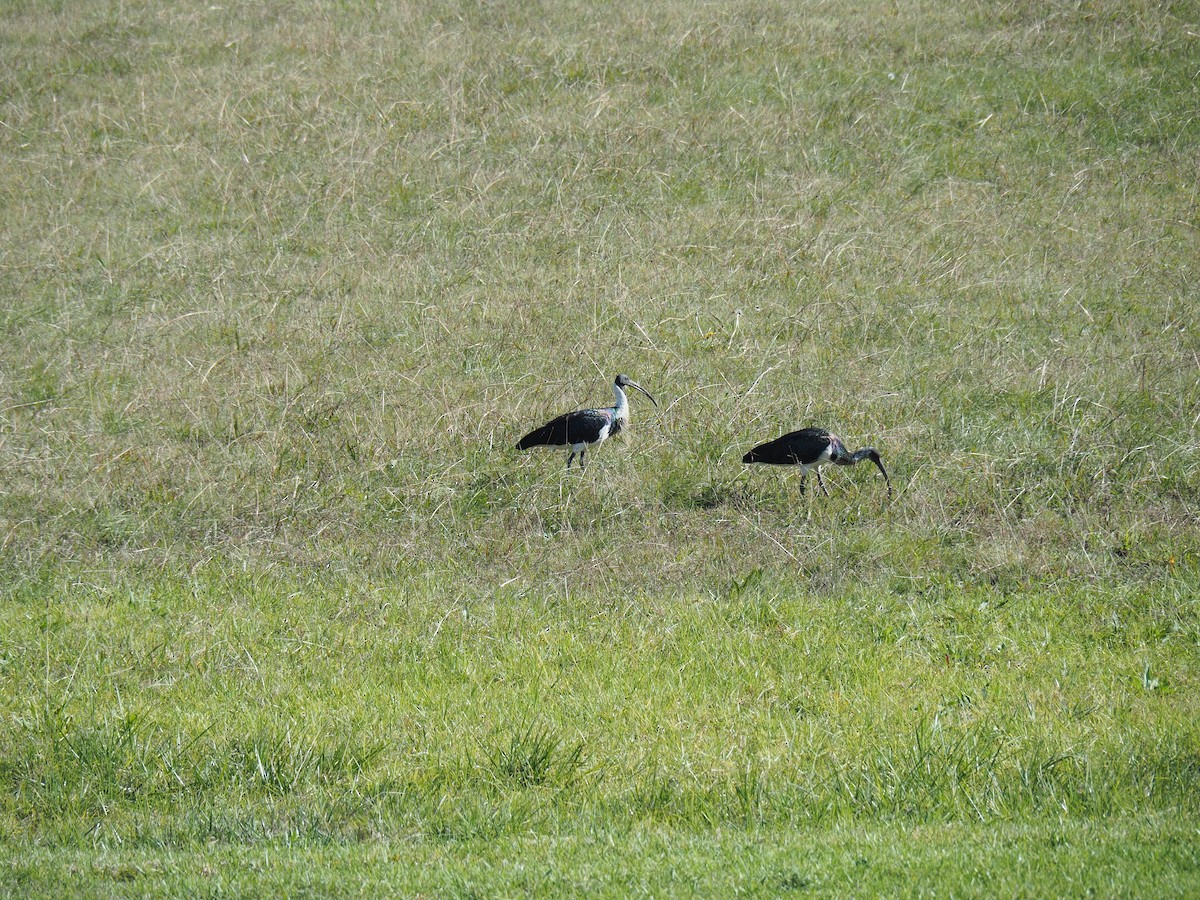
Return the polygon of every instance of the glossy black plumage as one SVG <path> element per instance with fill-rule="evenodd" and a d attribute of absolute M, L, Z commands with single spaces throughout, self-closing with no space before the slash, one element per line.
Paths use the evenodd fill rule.
<path fill-rule="evenodd" d="M 743 458 L 744 464 L 759 463 L 777 465 L 799 465 L 810 466 L 830 450 L 832 435 L 823 428 L 810 427 L 786 434 L 776 439 L 757 446 L 746 453 Z"/>
<path fill-rule="evenodd" d="M 605 426 L 609 426 L 608 437 L 620 431 L 620 419 L 615 420 L 610 409 L 584 409 L 563 414 L 524 436 L 517 445 L 517 449 L 525 450 L 538 446 L 558 446 L 596 442 Z"/>
<path fill-rule="evenodd" d="M 743 462 L 747 464 L 759 463 L 773 465 L 798 465 L 802 468 L 801 491 L 804 491 L 805 477 L 809 469 L 815 470 L 820 489 L 827 494 L 820 472 L 820 467 L 830 463 L 843 466 L 852 466 L 865 459 L 871 460 L 879 469 L 891 493 L 890 481 L 879 454 L 874 448 L 868 447 L 852 452 L 848 451 L 840 438 L 825 429 L 810 427 L 786 434 L 776 439 L 754 447 L 744 455 Z"/>

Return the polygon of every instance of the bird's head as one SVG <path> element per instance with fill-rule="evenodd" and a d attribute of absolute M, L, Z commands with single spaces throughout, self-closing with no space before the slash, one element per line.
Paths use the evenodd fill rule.
<path fill-rule="evenodd" d="M 626 374 L 618 374 L 614 380 L 615 385 L 622 389 L 631 387 L 637 390 L 643 394 L 657 407 L 657 403 L 651 394 L 631 379 Z"/>

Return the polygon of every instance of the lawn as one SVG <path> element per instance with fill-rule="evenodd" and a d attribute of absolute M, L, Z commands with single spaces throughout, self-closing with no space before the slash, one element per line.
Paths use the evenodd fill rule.
<path fill-rule="evenodd" d="M 0 41 L 0 890 L 11 894 L 708 894 L 1187 895 L 1200 889 L 1200 316 L 1199 3 L 729 3 L 339 2 L 202 5 L 8 3 Z M 749 446 L 810 424 L 881 451 L 895 495 L 871 465 L 826 471 L 829 496 L 800 489 L 799 471 L 741 465 Z M 633 393 L 631 426 L 568 472 L 565 452 L 513 448 L 525 431 L 570 408 L 609 404 L 618 371 L 646 386 L 660 406 Z"/>

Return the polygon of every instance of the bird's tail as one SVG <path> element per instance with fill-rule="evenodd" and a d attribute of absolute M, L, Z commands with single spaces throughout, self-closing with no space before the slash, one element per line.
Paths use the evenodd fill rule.
<path fill-rule="evenodd" d="M 545 445 L 550 437 L 552 429 L 547 425 L 530 432 L 521 439 L 515 447 L 519 450 L 526 450 L 533 447 Z"/>
<path fill-rule="evenodd" d="M 799 462 L 798 454 L 788 443 L 788 436 L 783 437 L 754 447 L 744 454 L 742 461 L 746 464 L 756 463 L 773 464 L 794 464 Z"/>

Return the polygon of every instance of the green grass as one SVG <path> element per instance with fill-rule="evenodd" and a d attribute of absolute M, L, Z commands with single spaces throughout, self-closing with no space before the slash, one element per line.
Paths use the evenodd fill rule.
<path fill-rule="evenodd" d="M 9 3 L 0 40 L 0 628 L 0 892 L 49 893 L 704 893 L 1190 894 L 1198 891 L 1200 499 L 1196 32 L 1196 2 L 1047 4 L 515 3 L 197 5 Z M 831 498 L 801 496 L 794 473 L 743 469 L 747 446 L 809 423 L 879 448 L 896 485 L 893 500 L 865 468 L 830 472 Z M 574 405 L 605 403 L 618 370 L 652 390 L 661 408 L 633 399 L 634 426 L 567 475 L 563 455 L 512 450 L 524 430 Z"/>
<path fill-rule="evenodd" d="M 913 826 L 775 831 L 721 830 L 702 836 L 634 826 L 611 833 L 559 834 L 426 846 L 409 842 L 215 848 L 188 853 L 173 851 L 31 853 L 2 873 L 6 886 L 18 892 L 34 884 L 73 892 L 84 884 L 96 894 L 141 894 L 150 888 L 173 893 L 237 894 L 288 893 L 335 895 L 346 893 L 393 893 L 467 896 L 496 894 L 676 894 L 774 896 L 798 894 L 844 895 L 917 894 L 1021 895 L 1031 888 L 1058 895 L 1185 895 L 1195 890 L 1196 844 L 1180 837 L 1180 824 L 1153 820 L 1132 824 L 1118 818 L 1104 823 L 997 824 L 987 829 L 967 826 Z"/>

